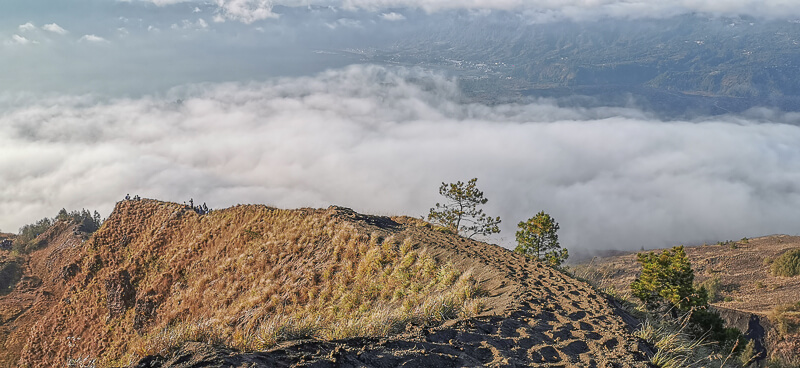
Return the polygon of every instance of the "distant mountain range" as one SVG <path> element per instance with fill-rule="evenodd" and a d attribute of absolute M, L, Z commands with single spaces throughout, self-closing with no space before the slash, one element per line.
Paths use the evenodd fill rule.
<path fill-rule="evenodd" d="M 465 91 L 478 97 L 502 95 L 558 97 L 577 94 L 599 97 L 602 104 L 630 104 L 632 97 L 635 104 L 672 115 L 717 114 L 742 111 L 752 107 L 764 106 L 793 111 L 800 110 L 800 21 L 766 20 L 747 18 L 709 18 L 697 15 L 688 15 L 665 19 L 605 20 L 580 22 L 566 21 L 545 24 L 527 23 L 524 17 L 511 13 L 495 12 L 490 15 L 476 16 L 467 13 L 430 16 L 436 18 L 390 46 L 377 48 L 363 55 L 367 61 L 444 68 L 460 75 L 466 82 Z"/>

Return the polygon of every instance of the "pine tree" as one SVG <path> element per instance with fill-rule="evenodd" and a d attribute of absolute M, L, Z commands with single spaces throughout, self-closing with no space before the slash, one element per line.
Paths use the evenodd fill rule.
<path fill-rule="evenodd" d="M 455 183 L 442 183 L 438 192 L 448 200 L 443 204 L 436 203 L 435 207 L 430 209 L 428 220 L 463 236 L 470 238 L 476 235 L 488 235 L 500 232 L 499 225 L 501 221 L 499 217 L 494 218 L 487 215 L 478 206 L 488 202 L 482 191 L 478 190 L 476 184 L 478 178 L 474 178 L 465 183 L 459 181 Z"/>
<path fill-rule="evenodd" d="M 568 253 L 567 249 L 562 249 L 559 243 L 557 232 L 560 228 L 558 223 L 548 214 L 542 211 L 533 217 L 518 224 L 519 229 L 516 233 L 517 246 L 515 252 L 523 254 L 527 256 L 549 264 L 552 266 L 560 266 L 568 257 Z"/>
<path fill-rule="evenodd" d="M 634 295 L 652 309 L 664 306 L 671 309 L 675 307 L 680 311 L 687 311 L 695 307 L 703 307 L 707 305 L 707 293 L 703 287 L 698 290 L 694 288 L 694 274 L 683 246 L 679 246 L 659 253 L 652 252 L 636 254 L 638 259 L 642 266 L 642 273 L 630 284 Z"/>

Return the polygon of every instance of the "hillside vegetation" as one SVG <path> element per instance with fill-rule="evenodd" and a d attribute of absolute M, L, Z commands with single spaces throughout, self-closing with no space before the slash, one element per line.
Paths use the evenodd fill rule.
<path fill-rule="evenodd" d="M 747 335 L 755 338 L 765 345 L 776 367 L 800 365 L 800 331 L 796 328 L 797 318 L 797 304 L 800 300 L 800 276 L 793 276 L 800 244 L 800 237 L 780 235 L 759 238 L 722 241 L 716 244 L 684 248 L 693 267 L 696 287 L 704 286 L 708 293 L 709 301 L 714 308 L 719 310 L 726 319 Z M 623 298 L 631 298 L 631 284 L 641 271 L 641 267 L 636 260 L 636 253 L 596 259 L 576 268 L 578 274 L 596 281 L 600 287 Z"/>
<path fill-rule="evenodd" d="M 773 276 L 790 277 L 800 275 L 800 248 L 796 248 L 788 251 L 771 261 L 770 271 Z"/>
<path fill-rule="evenodd" d="M 67 222 L 58 222 L 36 239 L 44 247 L 27 256 L 23 278 L 8 295 L 0 297 L 0 328 L 4 349 L 0 357 L 1 366 L 46 367 L 72 365 L 123 366 L 142 360 L 148 367 L 169 366 L 188 349 L 236 349 L 222 355 L 254 361 L 247 351 L 263 351 L 256 356 L 266 367 L 350 358 L 372 367 L 418 359 L 447 362 L 444 366 L 500 364 L 543 365 L 548 364 L 646 366 L 648 352 L 631 333 L 631 328 L 607 301 L 587 285 L 508 250 L 435 230 L 424 221 L 403 217 L 392 218 L 365 216 L 344 208 L 284 210 L 255 205 L 239 206 L 202 215 L 187 206 L 150 200 L 120 202 L 101 228 L 87 241 Z M 207 348 L 185 343 L 193 341 L 203 342 Z"/>

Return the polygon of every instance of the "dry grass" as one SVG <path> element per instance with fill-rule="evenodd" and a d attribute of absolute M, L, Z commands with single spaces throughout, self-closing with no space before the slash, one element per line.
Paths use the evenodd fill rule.
<path fill-rule="evenodd" d="M 73 242 L 68 228 L 65 233 L 68 238 L 30 255 L 43 287 L 10 296 L 38 302 L 17 320 L 13 348 L 5 351 L 6 366 L 58 367 L 79 357 L 91 357 L 98 367 L 125 366 L 142 355 L 167 352 L 189 340 L 256 350 L 266 349 L 281 341 L 312 338 L 329 339 L 356 336 L 380 336 L 402 331 L 410 324 L 431 325 L 446 319 L 485 313 L 493 328 L 475 330 L 474 320 L 429 330 L 415 327 L 388 339 L 364 339 L 326 343 L 284 344 L 275 353 L 279 355 L 293 349 L 305 363 L 331 361 L 326 347 L 311 357 L 300 351 L 309 346 L 340 346 L 344 359 L 372 349 L 391 361 L 393 355 L 414 361 L 421 356 L 456 358 L 460 365 L 495 365 L 521 357 L 520 365 L 539 365 L 542 348 L 557 349 L 560 356 L 582 367 L 610 361 L 625 367 L 642 366 L 645 353 L 611 305 L 586 285 L 503 248 L 439 232 L 429 224 L 400 216 L 391 219 L 361 215 L 341 208 L 284 211 L 260 206 L 239 206 L 202 216 L 177 204 L 146 200 L 121 202 L 104 225 L 90 240 Z M 539 315 L 552 313 L 553 334 L 564 328 L 581 330 L 554 345 L 550 330 L 542 333 Z M 448 331 L 466 334 L 463 348 L 431 342 L 424 337 Z M 401 343 L 395 349 L 386 346 L 388 341 L 409 341 L 423 350 L 411 352 Z M 67 345 L 69 336 L 81 343 Z M 48 299 L 40 290 L 53 290 Z"/>
<path fill-rule="evenodd" d="M 694 338 L 687 330 L 689 316 L 688 314 L 677 320 L 671 320 L 659 318 L 648 318 L 636 332 L 636 336 L 651 343 L 657 350 L 650 360 L 653 365 L 663 368 L 675 368 L 710 367 L 728 368 L 742 367 L 735 351 L 739 344 L 729 347 L 719 347 L 717 343 L 709 341 L 704 338 Z"/>
<path fill-rule="evenodd" d="M 775 327 L 781 335 L 800 333 L 800 302 L 793 304 L 778 305 L 769 316 Z"/>
<path fill-rule="evenodd" d="M 459 270 L 449 263 L 437 261 L 410 239 L 397 239 L 377 233 L 365 235 L 352 225 L 329 216 L 312 215 L 299 211 L 272 210 L 267 218 L 251 221 L 239 231 L 235 241 L 201 243 L 148 259 L 147 269 L 151 270 L 139 284 L 157 284 L 166 264 L 185 266 L 163 309 L 169 312 L 147 333 L 133 341 L 128 347 L 126 360 L 152 354 L 162 354 L 186 341 L 200 341 L 229 346 L 242 350 L 264 350 L 282 341 L 310 338 L 337 339 L 360 336 L 384 336 L 403 331 L 408 324 L 431 325 L 449 319 L 480 313 L 482 292 L 471 272 Z M 200 239 L 212 239 L 213 233 L 196 235 Z M 223 226 L 227 225 L 226 213 L 220 213 Z M 136 259 L 136 253 L 125 255 Z"/>

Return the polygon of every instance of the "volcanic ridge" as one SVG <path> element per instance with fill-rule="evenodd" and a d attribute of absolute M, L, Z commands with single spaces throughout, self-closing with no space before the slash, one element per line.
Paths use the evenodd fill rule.
<path fill-rule="evenodd" d="M 346 208 L 284 210 L 258 205 L 242 205 L 206 213 L 184 205 L 143 199 L 120 201 L 99 230 L 89 236 L 72 224 L 59 221 L 37 239 L 41 249 L 24 256 L 0 249 L 0 263 L 18 265 L 19 274 L 0 296 L 0 367 L 106 366 L 155 367 L 383 367 L 404 366 L 427 367 L 501 366 L 570 367 L 648 367 L 652 349 L 631 334 L 637 323 L 611 300 L 586 283 L 506 249 L 442 231 L 424 221 L 408 217 L 365 216 Z"/>

